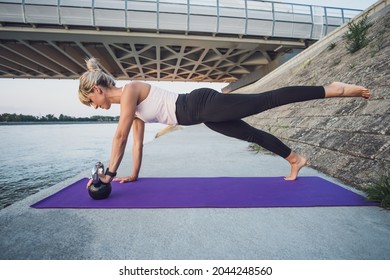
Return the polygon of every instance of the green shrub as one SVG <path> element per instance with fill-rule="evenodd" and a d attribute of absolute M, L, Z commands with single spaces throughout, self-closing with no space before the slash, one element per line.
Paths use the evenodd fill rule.
<path fill-rule="evenodd" d="M 328 49 L 329 51 L 335 48 L 336 47 L 336 43 L 334 42 L 333 42 L 328 46 Z"/>
<path fill-rule="evenodd" d="M 377 180 L 372 183 L 368 184 L 368 187 L 366 191 L 369 200 L 376 201 L 380 203 L 380 206 L 386 209 L 390 209 L 390 171 L 388 171 L 387 174 L 380 175 L 378 180 Z"/>
<path fill-rule="evenodd" d="M 368 22 L 368 20 L 367 15 L 360 20 L 361 21 L 356 22 L 352 21 L 348 23 L 348 30 L 343 36 L 346 40 L 347 44 L 347 48 L 348 52 L 353 53 L 368 45 L 369 41 L 367 38 L 367 34 L 369 27 L 373 25 L 372 24 Z"/>

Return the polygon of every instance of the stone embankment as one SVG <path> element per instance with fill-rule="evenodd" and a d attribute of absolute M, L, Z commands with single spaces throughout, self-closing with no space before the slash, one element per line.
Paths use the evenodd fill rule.
<path fill-rule="evenodd" d="M 368 101 L 362 98 L 347 98 L 319 100 L 292 104 L 273 109 L 247 119 L 249 123 L 260 129 L 270 132 L 279 137 L 293 149 L 309 159 L 309 165 L 350 185 L 360 189 L 366 188 L 367 184 L 378 178 L 380 174 L 390 170 L 390 7 L 389 5 L 370 17 L 371 26 L 368 33 L 369 45 L 352 54 L 348 53 L 345 40 L 340 32 L 326 39 L 328 43 L 322 50 L 283 70 L 284 65 L 276 74 L 271 74 L 255 83 L 236 91 L 243 93 L 262 92 L 280 87 L 296 85 L 324 85 L 337 81 L 361 85 L 369 88 L 374 96 Z M 344 32 L 348 29 L 344 26 Z"/>

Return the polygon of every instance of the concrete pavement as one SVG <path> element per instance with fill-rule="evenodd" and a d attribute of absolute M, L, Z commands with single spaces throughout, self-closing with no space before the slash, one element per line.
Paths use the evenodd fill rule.
<path fill-rule="evenodd" d="M 79 176 L 40 192 L 14 204 L 0 211 L 0 259 L 205 259 L 390 259 L 390 212 L 377 207 L 338 207 L 215 209 L 211 208 L 191 209 L 34 209 L 29 206 L 82 177 L 89 176 L 87 171 Z M 163 136 L 145 145 L 143 165 L 141 173 L 142 177 L 237 176 L 282 176 L 289 173 L 289 167 L 284 160 L 274 156 L 251 153 L 247 148 L 247 143 L 219 135 L 209 130 L 203 124 L 178 130 Z M 126 154 L 118 175 L 125 175 L 130 172 L 131 155 Z M 314 175 L 333 180 L 309 168 L 303 168 L 301 175 Z"/>

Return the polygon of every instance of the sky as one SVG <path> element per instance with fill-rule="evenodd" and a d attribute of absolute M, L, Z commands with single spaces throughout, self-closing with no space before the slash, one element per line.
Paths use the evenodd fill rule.
<path fill-rule="evenodd" d="M 278 2 L 294 3 L 301 4 L 315 5 L 322 6 L 336 7 L 347 8 L 362 9 L 362 10 L 367 8 L 371 5 L 377 2 L 377 0 L 285 0 L 281 1 L 275 0 L 271 1 Z"/>
<path fill-rule="evenodd" d="M 33 79 L 0 79 L 0 114 L 7 113 L 13 113 L 38 116 L 43 116 L 49 114 L 53 114 L 58 117 L 61 114 L 78 117 L 89 117 L 94 115 L 119 116 L 119 106 L 113 105 L 109 111 L 100 109 L 96 110 L 85 106 L 78 99 L 78 80 Z M 274 1 L 277 2 L 283 2 L 305 4 L 323 6 L 365 9 L 376 2 L 376 0 L 310 0 L 289 0 L 285 1 Z M 203 87 L 210 87 L 220 91 L 226 84 L 222 83 L 176 82 L 150 82 L 162 88 L 181 93 L 186 93 L 196 88 Z M 118 81 L 116 86 L 121 86 L 131 81 Z"/>
<path fill-rule="evenodd" d="M 113 104 L 110 110 L 96 109 L 83 105 L 78 98 L 78 80 L 64 80 L 48 79 L 44 80 L 38 79 L 0 79 L 0 114 L 7 113 L 12 113 L 37 116 L 44 116 L 48 114 L 53 114 L 58 117 L 60 114 L 77 117 L 88 117 L 96 115 L 109 116 L 119 116 L 119 105 Z M 187 93 L 194 89 L 202 87 L 208 87 L 213 88 L 219 91 L 228 84 L 224 83 L 178 82 L 147 82 L 162 88 L 179 93 Z M 120 87 L 131 81 L 117 81 L 116 85 Z"/>

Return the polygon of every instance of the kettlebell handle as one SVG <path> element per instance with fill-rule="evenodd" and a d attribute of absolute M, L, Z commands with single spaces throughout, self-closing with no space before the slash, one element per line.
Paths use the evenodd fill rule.
<path fill-rule="evenodd" d="M 93 167 L 91 173 L 94 185 L 100 185 L 101 183 L 99 176 L 100 175 L 104 175 L 104 165 L 99 160 Z"/>

